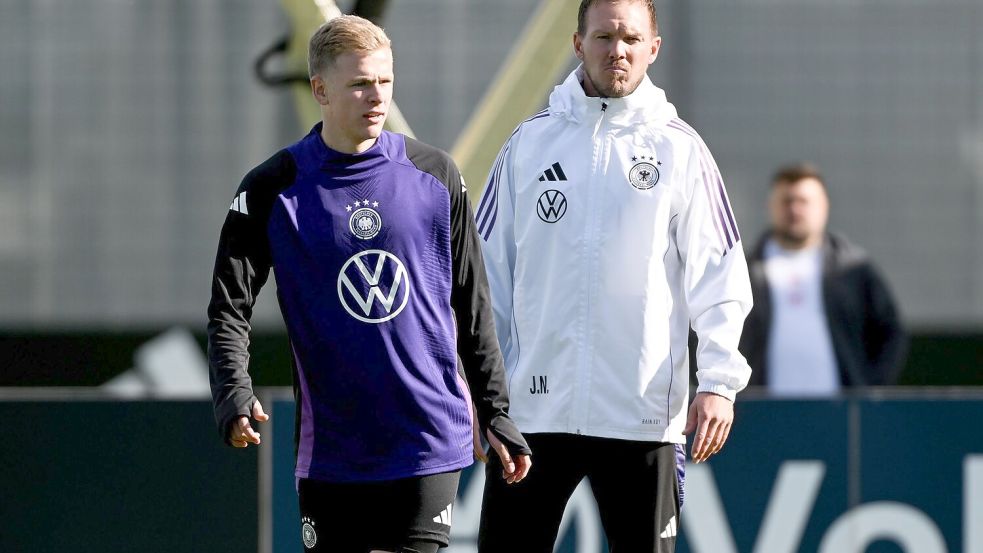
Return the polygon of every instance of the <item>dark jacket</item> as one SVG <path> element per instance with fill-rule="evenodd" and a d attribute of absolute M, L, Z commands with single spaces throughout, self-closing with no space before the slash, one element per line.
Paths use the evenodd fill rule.
<path fill-rule="evenodd" d="M 843 387 L 895 384 L 902 367 L 907 349 L 907 339 L 890 291 L 864 250 L 839 235 L 827 233 L 822 246 L 823 260 L 822 293 L 829 330 Z M 768 382 L 767 345 L 772 317 L 771 299 L 763 259 L 764 248 L 771 234 L 767 232 L 758 242 L 748 259 L 754 302 L 754 306 L 745 322 L 740 348 L 753 370 L 749 385 L 764 385 Z"/>

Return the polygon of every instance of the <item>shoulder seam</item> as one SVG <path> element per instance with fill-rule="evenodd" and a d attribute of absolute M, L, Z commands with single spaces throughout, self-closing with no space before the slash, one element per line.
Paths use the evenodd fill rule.
<path fill-rule="evenodd" d="M 409 153 L 405 148 L 406 140 L 412 140 L 417 144 L 431 150 L 440 160 L 444 162 L 444 167 L 447 171 L 445 178 L 450 178 L 451 168 L 456 168 L 453 158 L 448 153 L 441 149 L 416 139 L 404 136 L 404 146 L 405 160 L 392 160 L 395 162 L 430 176 L 441 184 L 452 198 L 454 193 L 452 189 L 453 185 L 445 181 L 432 170 L 428 170 L 417 165 L 410 157 Z M 459 168 L 456 172 L 460 173 Z"/>

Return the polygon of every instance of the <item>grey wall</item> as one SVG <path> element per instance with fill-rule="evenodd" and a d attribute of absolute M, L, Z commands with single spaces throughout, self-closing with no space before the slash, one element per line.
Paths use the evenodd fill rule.
<path fill-rule="evenodd" d="M 914 324 L 983 324 L 983 115 L 983 5 L 977 1 L 739 1 L 690 1 L 693 39 L 686 54 L 691 63 L 692 118 L 705 132 L 725 175 L 748 238 L 765 226 L 764 196 L 770 171 L 785 160 L 809 158 L 824 168 L 832 196 L 831 224 L 865 246 L 880 263 L 901 300 L 904 315 Z"/>
<path fill-rule="evenodd" d="M 293 132 L 289 98 L 269 93 L 252 79 L 251 61 L 285 23 L 276 4 L 262 0 L 166 2 L 103 0 L 77 2 L 0 0 L 0 255 L 0 320 L 9 325 L 129 325 L 201 320 L 218 229 L 239 177 Z"/>
<path fill-rule="evenodd" d="M 279 3 L 267 0 L 148 1 L 96 0 L 76 4 L 49 0 L 0 0 L 0 327 L 35 328 L 62 326 L 121 328 L 178 323 L 202 325 L 217 234 L 238 181 L 247 170 L 301 134 L 288 92 L 262 87 L 251 74 L 255 55 L 288 29 Z M 778 163 L 807 157 L 825 169 L 833 197 L 833 225 L 865 246 L 878 259 L 900 299 L 906 320 L 916 326 L 983 328 L 983 38 L 983 8 L 978 1 L 667 0 L 659 4 L 665 46 L 651 74 L 710 145 L 723 172 L 746 239 L 752 239 L 766 226 L 764 204 L 768 176 Z M 396 46 L 397 101 L 420 138 L 449 149 L 535 6 L 531 0 L 394 0 L 384 23 Z M 265 293 L 255 319 L 261 327 L 279 326 L 273 293 Z"/>

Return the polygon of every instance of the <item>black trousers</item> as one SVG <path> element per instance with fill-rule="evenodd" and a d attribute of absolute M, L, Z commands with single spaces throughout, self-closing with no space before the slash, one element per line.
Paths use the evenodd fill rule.
<path fill-rule="evenodd" d="M 588 478 L 600 515 L 611 553 L 674 553 L 683 494 L 685 450 L 682 445 L 668 443 L 632 441 L 566 434 L 525 434 L 533 453 L 533 466 L 528 476 L 518 484 L 507 485 L 501 478 L 501 464 L 493 454 L 488 464 L 479 531 L 479 553 L 503 553 L 517 551 L 525 553 L 552 553 L 564 510 L 568 500 L 583 478 Z"/>
<path fill-rule="evenodd" d="M 300 505 L 301 529 L 305 553 L 366 553 L 372 550 L 391 551 L 403 553 L 435 553 L 437 549 L 448 545 L 450 526 L 461 471 L 377 482 L 337 483 L 301 479 L 298 488 Z"/>

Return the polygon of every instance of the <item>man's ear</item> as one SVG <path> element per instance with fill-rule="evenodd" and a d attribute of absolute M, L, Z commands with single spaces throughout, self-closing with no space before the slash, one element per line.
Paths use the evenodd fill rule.
<path fill-rule="evenodd" d="M 315 100 L 321 105 L 328 105 L 328 100 L 326 92 L 326 84 L 323 78 L 319 75 L 315 75 L 310 79 L 312 94 Z"/>
<path fill-rule="evenodd" d="M 653 63 L 657 59 L 662 43 L 662 36 L 655 36 L 652 41 L 652 50 L 650 54 L 649 60 L 649 64 Z"/>
<path fill-rule="evenodd" d="M 582 61 L 583 61 L 584 57 L 582 46 L 582 40 L 578 32 L 573 32 L 573 44 L 576 57 Z"/>

